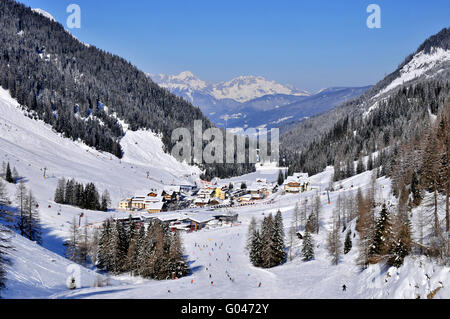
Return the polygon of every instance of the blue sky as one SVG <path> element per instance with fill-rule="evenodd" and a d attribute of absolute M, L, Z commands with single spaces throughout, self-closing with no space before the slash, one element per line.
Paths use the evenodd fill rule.
<path fill-rule="evenodd" d="M 359 1 L 355 0 L 309 1 L 219 0 L 126 0 L 19 0 L 30 7 L 44 9 L 65 25 L 68 14 L 65 9 L 73 2 L 81 7 L 81 29 L 71 29 L 72 33 L 81 40 L 126 58 L 145 72 L 173 74 L 189 70 L 205 81 L 214 82 L 228 80 L 241 75 L 260 75 L 275 81 L 311 91 L 333 86 L 361 86 L 375 83 L 392 71 L 429 36 L 450 25 L 450 0 L 423 1 L 387 0 Z M 381 6 L 381 29 L 369 29 L 366 25 L 367 14 L 366 9 L 371 2 Z"/>

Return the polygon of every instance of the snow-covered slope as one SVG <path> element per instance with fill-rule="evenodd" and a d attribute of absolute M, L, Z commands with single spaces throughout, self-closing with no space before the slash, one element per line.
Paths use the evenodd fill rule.
<path fill-rule="evenodd" d="M 366 270 L 362 271 L 356 264 L 358 253 L 358 234 L 353 239 L 353 247 L 350 253 L 343 255 L 339 265 L 335 266 L 331 264 L 326 245 L 327 236 L 332 224 L 332 215 L 339 195 L 354 196 L 359 186 L 365 192 L 369 186 L 371 178 L 370 171 L 339 182 L 338 190 L 330 193 L 331 206 L 325 192 L 319 192 L 322 205 L 321 216 L 321 229 L 318 235 L 314 234 L 315 252 L 315 260 L 305 263 L 301 257 L 301 240 L 295 239 L 293 247 L 293 259 L 278 267 L 266 269 L 252 267 L 245 249 L 248 225 L 253 216 L 260 222 L 265 215 L 281 210 L 286 234 L 293 220 L 293 211 L 296 203 L 304 203 L 306 199 L 311 201 L 316 191 L 287 195 L 277 194 L 271 197 L 274 202 L 265 202 L 259 205 L 234 208 L 243 224 L 227 228 L 209 229 L 183 235 L 183 241 L 193 274 L 180 280 L 154 281 L 130 278 L 124 278 L 130 283 L 125 287 L 89 288 L 73 291 L 67 291 L 53 295 L 54 298 L 152 298 L 172 298 L 185 299 L 188 295 L 190 299 L 212 298 L 251 299 L 260 298 L 284 298 L 288 299 L 309 298 L 426 298 L 431 292 L 436 292 L 434 298 L 448 298 L 450 294 L 450 268 L 437 265 L 422 257 L 408 257 L 401 268 L 388 268 L 381 265 L 372 265 Z M 333 170 L 330 166 L 324 172 L 312 177 L 312 184 L 319 189 L 326 189 L 333 174 Z M 390 180 L 381 177 L 378 181 L 376 200 L 390 199 Z M 354 220 L 348 227 L 356 234 Z M 343 284 L 347 285 L 347 291 L 342 291 Z M 228 183 L 229 179 L 220 182 Z M 242 179 L 252 179 L 248 176 Z"/>
<path fill-rule="evenodd" d="M 421 51 L 415 54 L 411 61 L 401 68 L 400 72 L 400 76 L 395 79 L 380 92 L 376 97 L 388 92 L 408 82 L 427 74 L 428 71 L 438 68 L 446 62 L 450 61 L 450 50 L 446 50 L 439 48 L 432 48 L 428 53 Z M 431 77 L 438 74 L 434 72 L 434 74 L 430 74 Z"/>
<path fill-rule="evenodd" d="M 8 250 L 8 258 L 10 261 L 6 268 L 7 274 L 7 283 L 6 288 L 2 293 L 2 298 L 14 299 L 17 298 L 24 299 L 33 298 L 49 298 L 52 294 L 61 293 L 67 291 L 66 280 L 73 273 L 73 269 L 68 267 L 74 263 L 16 234 L 9 234 L 9 244 L 13 249 Z M 93 287 L 99 283 L 107 284 L 108 280 L 105 276 L 79 266 L 80 274 L 79 276 L 81 288 Z"/>
<path fill-rule="evenodd" d="M 62 243 L 67 236 L 73 218 L 79 216 L 82 211 L 89 222 L 101 221 L 112 215 L 122 216 L 120 213 L 111 213 L 84 211 L 75 207 L 55 205 L 53 198 L 58 179 L 62 177 L 73 178 L 82 183 L 94 182 L 101 193 L 106 189 L 110 192 L 113 206 L 117 207 L 120 200 L 141 190 L 160 187 L 164 184 L 189 184 L 195 182 L 200 171 L 196 168 L 178 162 L 168 154 L 163 152 L 161 140 L 150 131 L 127 131 L 122 143 L 125 158 L 121 160 L 107 153 L 103 153 L 91 148 L 80 142 L 75 142 L 54 132 L 50 126 L 25 116 L 16 101 L 10 97 L 9 92 L 0 88 L 0 162 L 9 162 L 24 178 L 26 187 L 33 190 L 40 206 L 40 214 L 44 229 L 44 246 L 60 254 L 64 253 Z M 8 185 L 9 196 L 12 200 L 16 190 L 13 185 Z M 46 168 L 46 179 L 42 178 Z M 150 178 L 146 179 L 148 171 Z"/>
<path fill-rule="evenodd" d="M 31 10 L 39 14 L 40 14 L 45 17 L 51 20 L 52 21 L 56 22 L 56 19 L 48 12 L 42 9 L 38 8 L 35 8 Z"/>

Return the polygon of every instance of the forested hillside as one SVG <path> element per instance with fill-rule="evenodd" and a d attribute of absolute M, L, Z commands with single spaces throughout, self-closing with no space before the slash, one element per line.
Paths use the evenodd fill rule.
<path fill-rule="evenodd" d="M 126 60 L 92 46 L 88 46 L 77 40 L 58 23 L 51 20 L 12 0 L 0 1 L 0 83 L 3 88 L 9 90 L 11 94 L 19 103 L 32 112 L 32 116 L 49 124 L 57 131 L 74 140 L 80 139 L 88 145 L 122 158 L 120 140 L 124 133 L 119 120 L 125 121 L 131 130 L 148 129 L 161 135 L 167 152 L 171 150 L 171 130 L 180 127 L 193 128 L 193 120 L 202 120 L 205 128 L 212 127 L 211 123 L 199 109 L 155 84 L 142 72 Z M 247 167 L 232 165 L 218 167 L 209 165 L 208 172 L 214 171 L 224 175 L 234 175 L 236 170 L 247 172 Z"/>
<path fill-rule="evenodd" d="M 369 159 L 368 165 L 382 168 L 381 175 L 389 174 L 398 147 L 424 134 L 430 129 L 433 119 L 441 113 L 450 96 L 449 76 L 450 72 L 450 62 L 444 59 L 435 64 L 425 61 L 419 66 L 425 70 L 422 75 L 389 91 L 385 91 L 397 79 L 401 77 L 404 67 L 413 62 L 414 56 L 421 56 L 439 48 L 447 52 L 450 35 L 450 29 L 445 29 L 436 35 L 431 37 L 422 44 L 414 55 L 409 56 L 396 70 L 359 98 L 344 104 L 332 111 L 310 119 L 291 129 L 281 137 L 282 145 L 282 153 L 290 167 L 291 171 L 306 171 L 312 174 L 320 172 L 328 165 L 334 165 L 337 170 L 335 177 L 336 181 L 354 174 L 353 162 L 378 151 L 378 156 Z M 433 66 L 426 70 L 428 65 Z"/>

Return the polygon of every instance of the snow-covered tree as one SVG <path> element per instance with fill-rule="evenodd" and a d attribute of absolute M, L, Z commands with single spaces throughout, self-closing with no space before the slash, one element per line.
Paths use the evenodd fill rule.
<path fill-rule="evenodd" d="M 332 260 L 332 264 L 337 265 L 339 262 L 341 254 L 342 248 L 342 244 L 340 236 L 340 229 L 336 222 L 334 222 L 332 228 L 328 234 L 327 243 L 327 248 Z"/>
<path fill-rule="evenodd" d="M 79 259 L 80 253 L 79 255 L 80 236 L 79 229 L 77 225 L 77 221 L 76 217 L 74 217 L 71 224 L 70 231 L 70 235 L 69 237 L 64 244 L 65 248 L 65 254 L 66 258 L 76 263 L 79 263 Z"/>
<path fill-rule="evenodd" d="M 285 235 L 284 231 L 284 227 L 282 217 L 281 211 L 278 211 L 275 216 L 274 221 L 274 229 L 272 237 L 272 242 L 274 246 L 273 249 L 274 258 L 277 265 L 282 263 L 285 262 L 286 257 L 284 240 Z"/>
<path fill-rule="evenodd" d="M 105 190 L 103 194 L 102 193 L 101 202 L 101 208 L 99 208 L 103 211 L 107 211 L 111 204 L 111 200 L 110 195 L 108 191 L 109 190 Z"/>
<path fill-rule="evenodd" d="M 35 198 L 31 190 L 29 190 L 27 195 L 25 199 L 25 215 L 23 216 L 24 220 L 25 235 L 28 239 L 37 243 L 41 245 L 42 243 L 42 236 L 41 227 L 38 206 L 37 200 Z"/>
<path fill-rule="evenodd" d="M 307 229 L 306 231 L 303 238 L 302 249 L 302 256 L 304 261 L 309 261 L 313 259 L 314 259 L 314 246 L 313 239 L 311 234 Z"/>
<path fill-rule="evenodd" d="M 59 204 L 64 204 L 65 202 L 65 194 L 66 182 L 64 178 L 62 178 L 58 180 L 58 183 L 55 192 L 54 197 L 54 201 Z"/>
<path fill-rule="evenodd" d="M 253 265 L 257 267 L 261 267 L 262 265 L 262 247 L 263 249 L 261 235 L 259 229 L 255 229 L 253 234 L 252 237 L 252 243 L 251 243 L 249 255 L 250 255 L 250 260 Z"/>
<path fill-rule="evenodd" d="M 253 241 L 253 236 L 257 227 L 257 223 L 255 218 L 253 217 L 252 217 L 249 225 L 247 238 L 246 247 L 245 246 L 246 251 L 250 252 L 252 243 Z"/>
<path fill-rule="evenodd" d="M 350 252 L 352 248 L 352 239 L 351 237 L 352 233 L 350 228 L 347 232 L 345 239 L 344 246 L 344 254 L 346 254 Z"/>
<path fill-rule="evenodd" d="M 383 204 L 380 214 L 376 221 L 372 242 L 369 252 L 370 256 L 373 257 L 383 256 L 387 254 L 391 246 L 392 240 L 392 226 L 390 218 L 390 213 L 386 205 Z"/>
<path fill-rule="evenodd" d="M 25 236 L 26 232 L 26 208 L 27 190 L 23 181 L 20 181 L 18 185 L 17 184 L 16 194 L 17 214 L 18 212 L 17 221 L 17 228 L 19 231 L 21 236 Z"/>
<path fill-rule="evenodd" d="M 14 183 L 14 182 L 10 166 L 9 161 L 6 168 L 5 176 L 5 180 L 9 183 Z"/>

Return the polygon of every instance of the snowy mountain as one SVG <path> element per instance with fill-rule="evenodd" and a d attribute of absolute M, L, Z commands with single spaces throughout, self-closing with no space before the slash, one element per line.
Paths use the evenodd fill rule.
<path fill-rule="evenodd" d="M 54 22 L 56 22 L 56 19 L 48 12 L 42 9 L 38 8 L 34 8 L 33 10 L 32 8 L 32 11 L 42 15 L 43 16 Z"/>
<path fill-rule="evenodd" d="M 328 110 L 347 100 L 351 99 L 362 94 L 371 87 L 351 88 L 332 88 L 324 89 L 312 95 L 308 92 L 267 80 L 263 77 L 243 76 L 228 81 L 215 84 L 211 84 L 201 80 L 188 70 L 177 75 L 149 75 L 155 82 L 169 90 L 173 93 L 186 99 L 198 107 L 217 125 L 221 127 L 243 128 L 254 127 L 264 127 L 268 128 L 277 127 L 287 122 L 297 121 Z"/>
<path fill-rule="evenodd" d="M 247 102 L 253 99 L 268 95 L 282 94 L 298 96 L 309 96 L 308 92 L 299 90 L 292 87 L 280 84 L 266 79 L 260 76 L 241 76 L 231 80 L 213 84 L 211 84 L 201 80 L 189 71 L 184 71 L 177 75 L 167 75 L 163 74 L 155 75 L 148 74 L 152 79 L 161 86 L 167 88 L 172 92 L 186 98 L 191 102 L 195 104 L 194 94 L 208 95 L 217 100 L 223 100 L 230 99 L 242 103 Z"/>

